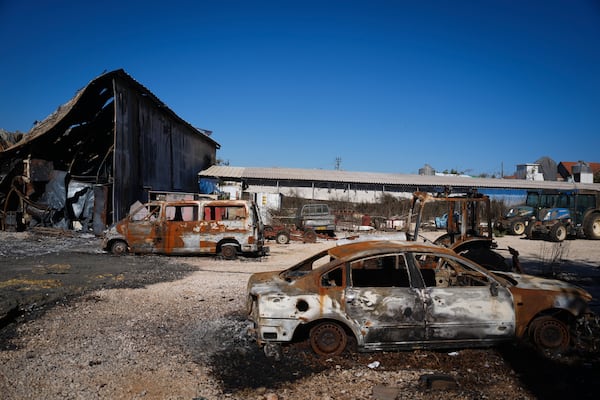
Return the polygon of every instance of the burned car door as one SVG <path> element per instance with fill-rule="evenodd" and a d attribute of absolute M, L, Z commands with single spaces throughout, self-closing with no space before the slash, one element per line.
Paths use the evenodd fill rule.
<path fill-rule="evenodd" d="M 425 286 L 423 293 L 426 310 L 426 335 L 428 341 L 448 344 L 457 343 L 479 345 L 512 338 L 515 330 L 515 314 L 512 296 L 509 290 L 497 282 L 493 276 L 451 256 L 428 254 L 416 254 L 415 260 L 417 261 Z"/>
<path fill-rule="evenodd" d="M 127 225 L 126 234 L 127 241 L 133 253 L 159 253 L 163 251 L 164 243 L 164 226 L 161 213 L 162 209 L 161 205 L 146 205 L 134 211 L 125 221 Z"/>
<path fill-rule="evenodd" d="M 406 259 L 403 254 L 388 254 L 379 256 L 364 258 L 349 263 L 350 282 L 345 291 L 346 309 L 348 316 L 357 324 L 362 335 L 362 343 L 365 348 L 371 350 L 405 346 L 409 343 L 422 341 L 425 336 L 425 319 L 423 302 L 418 289 L 411 286 Z"/>

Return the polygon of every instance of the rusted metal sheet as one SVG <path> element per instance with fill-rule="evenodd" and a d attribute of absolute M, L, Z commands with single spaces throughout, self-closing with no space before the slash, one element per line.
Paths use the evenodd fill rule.
<path fill-rule="evenodd" d="M 377 350 L 485 346 L 531 335 L 537 346 L 562 350 L 569 342 L 567 329 L 558 331 L 567 336 L 553 341 L 547 339 L 557 328 L 585 315 L 591 296 L 583 290 L 567 283 L 512 273 L 495 274 L 448 249 L 411 242 L 365 241 L 337 246 L 317 254 L 284 271 L 254 274 L 248 282 L 248 314 L 254 324 L 258 342 L 270 353 L 275 345 L 307 337 L 316 353 L 323 355 L 339 354 L 346 345 L 346 334 L 350 334 L 356 342 L 359 350 L 368 351 Z"/>
<path fill-rule="evenodd" d="M 105 234 L 102 248 L 120 254 L 128 249 L 134 253 L 193 254 L 206 253 L 213 254 L 220 253 L 227 258 L 234 258 L 238 252 L 243 253 L 262 254 L 268 250 L 264 245 L 263 226 L 255 204 L 244 200 L 181 200 L 177 201 L 154 201 L 135 207 L 129 216 L 112 226 Z"/>

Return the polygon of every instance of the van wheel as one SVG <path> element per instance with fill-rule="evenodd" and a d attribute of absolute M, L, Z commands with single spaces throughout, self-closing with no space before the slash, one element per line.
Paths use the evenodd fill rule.
<path fill-rule="evenodd" d="M 557 242 L 561 242 L 565 240 L 567 236 L 567 231 L 565 226 L 561 223 L 557 223 L 551 228 L 550 233 L 550 237 L 552 241 Z"/>
<path fill-rule="evenodd" d="M 594 214 L 590 215 L 584 223 L 584 231 L 585 237 L 589 239 L 593 239 L 597 240 L 600 239 L 600 216 L 599 212 Z"/>
<path fill-rule="evenodd" d="M 237 256 L 237 247 L 234 245 L 223 245 L 221 248 L 221 253 L 222 257 L 226 259 L 231 260 L 235 259 Z"/>
<path fill-rule="evenodd" d="M 287 232 L 279 232 L 276 237 L 276 242 L 279 244 L 285 244 L 289 243 L 289 236 Z"/>
<path fill-rule="evenodd" d="M 121 240 L 118 240 L 113 242 L 110 248 L 111 249 L 111 253 L 115 255 L 123 255 L 127 253 L 128 249 L 127 243 L 126 242 Z"/>
<path fill-rule="evenodd" d="M 542 351 L 561 352 L 567 349 L 570 343 L 570 336 L 568 328 L 563 322 L 555 318 L 548 316 L 543 316 L 535 319 L 530 326 L 530 336 L 535 346 Z"/>
<path fill-rule="evenodd" d="M 346 348 L 348 338 L 345 331 L 339 324 L 332 322 L 322 322 L 315 326 L 310 331 L 310 341 L 311 347 L 316 354 L 327 357 L 340 355 Z"/>

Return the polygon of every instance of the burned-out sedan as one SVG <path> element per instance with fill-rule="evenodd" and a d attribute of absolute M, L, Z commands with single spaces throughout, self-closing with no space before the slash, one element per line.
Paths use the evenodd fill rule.
<path fill-rule="evenodd" d="M 321 356 L 340 355 L 351 341 L 359 351 L 432 348 L 482 347 L 520 338 L 528 339 L 540 349 L 557 352 L 567 349 L 571 345 L 572 329 L 576 321 L 590 316 L 588 304 L 592 298 L 588 292 L 565 282 L 521 274 L 489 271 L 446 248 L 416 243 L 384 240 L 358 242 L 331 247 L 283 271 L 258 273 L 251 276 L 248 283 L 248 300 L 247 309 L 259 345 L 263 345 L 266 355 L 280 355 L 280 345 L 308 339 L 313 350 Z"/>

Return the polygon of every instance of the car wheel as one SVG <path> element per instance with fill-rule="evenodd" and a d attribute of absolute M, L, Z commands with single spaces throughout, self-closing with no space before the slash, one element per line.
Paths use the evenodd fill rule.
<path fill-rule="evenodd" d="M 584 224 L 584 233 L 587 239 L 600 239 L 600 214 L 596 213 L 589 216 L 588 217 Z"/>
<path fill-rule="evenodd" d="M 113 242 L 111 246 L 111 250 L 112 254 L 117 255 L 123 255 L 127 253 L 128 249 L 127 243 L 126 242 L 121 240 L 118 240 Z"/>
<path fill-rule="evenodd" d="M 311 347 L 315 353 L 321 356 L 336 356 L 341 354 L 345 350 L 348 339 L 345 331 L 339 324 L 332 322 L 322 322 L 315 326 L 310 331 L 310 341 Z"/>
<path fill-rule="evenodd" d="M 567 349 L 570 343 L 570 336 L 568 328 L 563 322 L 555 318 L 548 316 L 544 316 L 536 319 L 531 323 L 530 330 L 530 335 L 535 346 L 542 351 L 561 352 Z"/>
<path fill-rule="evenodd" d="M 519 222 L 514 222 L 511 227 L 511 230 L 512 234 L 517 235 L 523 235 L 521 234 L 525 233 L 525 226 L 524 222 L 518 221 Z"/>
<path fill-rule="evenodd" d="M 551 228 L 550 233 L 550 237 L 552 241 L 557 242 L 561 242 L 565 240 L 567 236 L 567 231 L 565 226 L 561 223 L 557 223 Z"/>
<path fill-rule="evenodd" d="M 287 232 L 279 232 L 276 237 L 276 242 L 279 244 L 285 244 L 289 243 L 289 236 Z"/>
<path fill-rule="evenodd" d="M 221 254 L 223 258 L 230 260 L 235 259 L 237 256 L 237 249 L 235 245 L 228 244 L 221 246 Z"/>

